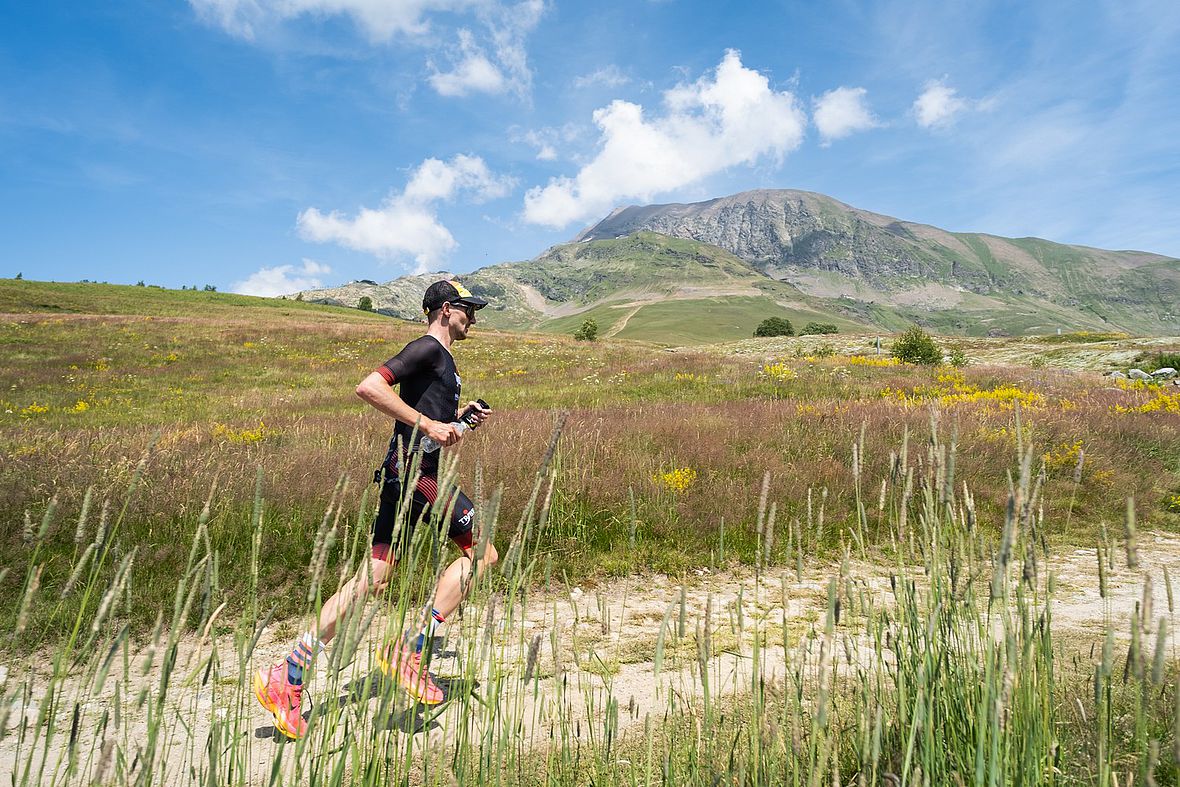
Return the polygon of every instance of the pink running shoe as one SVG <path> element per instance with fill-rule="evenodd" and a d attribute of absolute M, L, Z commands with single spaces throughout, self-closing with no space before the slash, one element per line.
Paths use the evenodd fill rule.
<path fill-rule="evenodd" d="M 385 675 L 394 679 L 412 698 L 426 705 L 438 705 L 446 698 L 443 692 L 421 663 L 421 653 L 411 647 L 402 639 L 379 650 L 377 656 L 378 666 Z"/>
<path fill-rule="evenodd" d="M 282 734 L 291 739 L 298 739 L 306 733 L 307 725 L 301 714 L 302 685 L 295 685 L 288 681 L 288 664 L 284 660 L 271 667 L 261 669 L 254 674 L 253 684 L 256 695 L 262 706 L 273 714 L 276 727 Z"/>

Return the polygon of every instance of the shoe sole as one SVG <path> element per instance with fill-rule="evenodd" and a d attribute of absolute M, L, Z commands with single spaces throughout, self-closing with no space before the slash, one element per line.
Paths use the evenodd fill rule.
<path fill-rule="evenodd" d="M 256 697 L 264 709 L 270 712 L 274 719 L 276 729 L 286 737 L 292 740 L 297 740 L 299 736 L 289 728 L 279 713 L 277 705 L 270 701 L 266 689 L 266 683 L 262 678 L 260 672 L 256 672 L 253 677 L 253 686 Z"/>

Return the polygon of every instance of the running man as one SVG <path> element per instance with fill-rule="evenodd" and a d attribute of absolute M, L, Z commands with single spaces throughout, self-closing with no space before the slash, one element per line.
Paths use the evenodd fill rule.
<path fill-rule="evenodd" d="M 461 382 L 451 352 L 453 342 L 465 340 L 477 314 L 487 303 L 454 280 L 436 282 L 427 289 L 422 304 L 428 323 L 425 335 L 413 341 L 356 386 L 357 395 L 396 422 L 389 450 L 377 477 L 383 477 L 378 511 L 374 522 L 370 565 L 364 566 L 322 606 L 315 631 L 304 632 L 285 659 L 254 674 L 254 689 L 261 704 L 274 715 L 277 729 L 289 738 L 300 738 L 307 729 L 301 711 L 303 677 L 317 655 L 335 635 L 338 624 L 355 604 L 384 589 L 391 576 L 398 557 L 398 549 L 409 543 L 409 532 L 402 532 L 394 543 L 403 474 L 408 472 L 411 452 L 420 450 L 416 442 L 426 435 L 445 447 L 456 444 L 464 434 L 451 425 L 459 413 Z M 402 637 L 379 650 L 378 665 L 414 698 L 426 704 L 439 704 L 445 696 L 422 665 L 422 651 L 431 644 L 435 628 L 455 611 L 478 574 L 497 561 L 498 554 L 490 542 L 476 567 L 473 533 L 474 506 L 468 497 L 456 489 L 448 534 L 463 553 L 443 573 L 436 588 L 431 613 L 416 639 Z M 451 507 L 451 499 L 438 499 L 439 451 L 422 454 L 420 478 L 413 492 L 407 531 L 437 505 L 442 513 Z M 475 424 L 482 424 L 492 412 L 473 402 Z M 418 438 L 412 445 L 416 425 Z M 392 389 L 399 384 L 400 395 Z"/>

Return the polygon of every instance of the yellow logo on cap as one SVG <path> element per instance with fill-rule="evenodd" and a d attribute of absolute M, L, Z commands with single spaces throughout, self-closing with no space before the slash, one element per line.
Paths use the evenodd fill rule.
<path fill-rule="evenodd" d="M 455 280 L 448 281 L 457 291 L 460 297 L 465 298 L 472 297 L 472 293 L 459 282 Z"/>

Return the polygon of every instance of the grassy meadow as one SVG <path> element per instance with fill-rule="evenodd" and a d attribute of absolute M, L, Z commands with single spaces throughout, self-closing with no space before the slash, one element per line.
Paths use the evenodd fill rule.
<path fill-rule="evenodd" d="M 744 343 L 741 352 L 481 331 L 455 349 L 466 397 L 489 400 L 497 415 L 461 445 L 458 480 L 480 502 L 486 538 L 494 536 L 503 560 L 477 590 L 463 625 L 463 691 L 436 735 L 388 735 L 363 705 L 327 703 L 309 738 L 287 748 L 250 736 L 249 664 L 262 632 L 256 621 L 303 620 L 362 556 L 372 504 L 371 472 L 384 454 L 390 425 L 353 395 L 354 384 L 420 332 L 421 326 L 347 310 L 213 294 L 102 286 L 0 281 L 0 343 L 6 383 L 0 394 L 0 607 L 16 635 L 0 637 L 0 660 L 12 665 L 31 657 L 41 669 L 6 668 L 4 701 L 37 696 L 41 715 L 20 725 L 12 783 L 156 782 L 255 783 L 259 767 L 272 783 L 713 783 L 724 775 L 737 783 L 1066 784 L 1174 783 L 1174 648 L 1146 602 L 1115 618 L 1103 576 L 1104 635 L 1052 630 L 1054 578 L 1048 555 L 1098 549 L 1090 563 L 1137 583 L 1136 532 L 1180 532 L 1180 388 L 1116 381 L 1064 367 L 1069 340 L 1033 344 L 1047 361 L 1030 367 L 980 363 L 984 339 L 965 368 L 902 366 L 874 352 L 872 336 Z M 627 728 L 613 687 L 628 660 L 608 653 L 608 598 L 586 615 L 604 638 L 566 642 L 555 610 L 548 643 L 522 624 L 539 599 L 556 607 L 574 585 L 607 588 L 627 577 L 690 577 L 705 572 L 758 572 L 752 607 L 673 604 L 632 625 L 648 636 L 635 659 L 681 684 L 655 690 L 665 710 Z M 446 555 L 421 530 L 413 570 L 401 572 L 387 626 L 396 631 Z M 192 696 L 226 712 L 196 732 L 161 712 L 182 692 L 209 685 Z M 396 693 L 345 673 L 343 654 L 324 677 L 328 696 L 364 690 L 395 708 Z M 87 697 L 103 697 L 149 726 L 79 724 L 100 712 Z M 812 585 L 807 624 L 788 619 L 789 597 Z M 155 683 L 130 697 L 140 654 L 146 646 Z M 358 616 L 341 641 L 362 664 L 364 621 Z M 745 684 L 719 686 L 718 659 L 732 657 Z M 175 739 L 191 750 L 176 761 L 163 742 Z M 171 674 L 180 651 L 193 657 L 187 672 Z M 593 691 L 561 677 L 593 674 Z"/>

